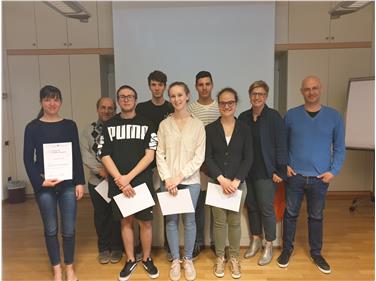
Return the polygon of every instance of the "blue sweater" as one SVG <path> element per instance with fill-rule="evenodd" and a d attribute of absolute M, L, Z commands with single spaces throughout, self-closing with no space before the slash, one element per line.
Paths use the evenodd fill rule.
<path fill-rule="evenodd" d="M 25 129 L 24 140 L 24 153 L 23 155 L 25 168 L 35 193 L 41 190 L 44 179 L 42 176 L 44 173 L 43 150 L 43 143 L 49 143 L 72 142 L 73 175 L 73 180 L 66 180 L 58 185 L 72 185 L 85 184 L 84 174 L 82 161 L 79 144 L 79 139 L 76 124 L 71 120 L 66 119 L 56 122 L 45 122 L 35 119 L 28 124 Z M 34 152 L 36 157 L 34 160 Z"/>
<path fill-rule="evenodd" d="M 330 172 L 334 175 L 338 174 L 343 164 L 345 157 L 345 144 L 344 139 L 345 133 L 343 121 L 339 113 L 335 110 L 325 106 L 321 106 L 321 109 L 316 116 L 312 118 L 305 110 L 303 105 L 291 109 L 287 112 L 284 119 L 287 131 L 288 147 L 288 162 L 295 172 L 307 176 L 317 176 L 326 172 Z"/>

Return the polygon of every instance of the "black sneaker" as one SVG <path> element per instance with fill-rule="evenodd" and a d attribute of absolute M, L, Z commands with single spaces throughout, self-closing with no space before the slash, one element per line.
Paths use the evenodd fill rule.
<path fill-rule="evenodd" d="M 288 266 L 290 257 L 292 252 L 289 251 L 285 249 L 283 249 L 280 255 L 277 259 L 277 263 L 279 267 L 284 268 L 286 268 Z"/>
<path fill-rule="evenodd" d="M 129 279 L 134 271 L 136 267 L 137 263 L 138 262 L 134 261 L 128 260 L 124 266 L 124 267 L 120 273 L 118 279 L 120 281 L 125 281 Z"/>
<path fill-rule="evenodd" d="M 320 271 L 326 274 L 327 274 L 331 273 L 331 269 L 330 266 L 324 258 L 320 255 L 315 255 L 317 256 L 311 256 L 311 257 L 313 261 Z"/>
<path fill-rule="evenodd" d="M 148 257 L 146 261 L 142 261 L 144 268 L 147 272 L 149 277 L 152 279 L 158 278 L 159 276 L 159 272 L 155 265 L 154 265 L 153 261 L 151 257 Z"/>
<path fill-rule="evenodd" d="M 200 252 L 200 248 L 199 244 L 195 243 L 192 255 L 192 260 L 198 259 L 197 258 Z"/>

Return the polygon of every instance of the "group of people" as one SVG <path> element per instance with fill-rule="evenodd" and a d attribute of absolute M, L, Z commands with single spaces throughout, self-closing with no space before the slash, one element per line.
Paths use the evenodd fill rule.
<path fill-rule="evenodd" d="M 165 246 L 171 266 L 169 276 L 172 281 L 180 280 L 182 267 L 187 281 L 196 280 L 196 272 L 193 261 L 204 246 L 204 230 L 206 225 L 210 228 L 210 245 L 216 256 L 213 272 L 216 277 L 224 277 L 226 262 L 230 265 L 231 276 L 236 279 L 241 277 L 240 256 L 241 210 L 246 205 L 250 230 L 250 244 L 244 255 L 246 259 L 256 256 L 261 250 L 258 263 L 261 267 L 270 263 L 273 257 L 272 241 L 276 239 L 276 219 L 274 209 L 274 196 L 278 182 L 286 181 L 286 206 L 283 222 L 283 249 L 276 263 L 281 267 L 287 267 L 292 253 L 297 220 L 304 194 L 307 200 L 309 240 L 311 258 L 321 272 L 330 273 L 330 266 L 321 254 L 323 235 L 323 211 L 329 182 L 340 171 L 345 155 L 343 120 L 338 112 L 320 103 L 321 81 L 315 76 L 306 77 L 302 82 L 300 90 L 305 103 L 288 111 L 283 120 L 278 112 L 266 105 L 270 87 L 263 81 L 254 81 L 248 91 L 251 108 L 235 117 L 239 96 L 233 88 L 227 87 L 218 92 L 216 99 L 212 97 L 213 79 L 209 71 L 200 71 L 196 76 L 197 100 L 189 103 L 191 95 L 187 84 L 178 81 L 171 83 L 167 90 L 170 103 L 163 98 L 167 85 L 167 75 L 157 69 L 147 77 L 152 100 L 137 104 L 138 94 L 132 86 L 124 85 L 117 90 L 116 98 L 121 111 L 116 115 L 116 102 L 108 97 L 101 97 L 96 104 L 98 119 L 86 128 L 79 139 L 75 122 L 59 117 L 62 100 L 60 90 L 52 86 L 44 86 L 40 92 L 41 113 L 25 128 L 24 161 L 26 170 L 33 187 L 42 218 L 47 249 L 56 281 L 64 279 L 59 250 L 57 207 L 60 211 L 66 280 L 73 281 L 78 280 L 73 267 L 75 242 L 76 201 L 84 195 L 84 182 L 83 163 L 90 169 L 89 191 L 94 209 L 94 223 L 98 238 L 98 261 L 102 264 L 120 262 L 124 250 L 127 260 L 118 277 L 120 281 L 128 280 L 140 261 L 150 278 L 158 278 L 159 272 L 151 256 L 153 206 L 124 218 L 113 199 L 108 204 L 94 189 L 102 181 L 108 179 L 108 198 L 123 193 L 127 198 L 136 195 L 133 187 L 145 183 L 153 196 L 159 191 L 167 191 L 174 197 L 183 188 L 189 191 L 195 213 L 165 215 Z M 70 142 L 72 146 L 73 175 L 71 180 L 48 179 L 44 178 L 44 161 L 43 144 Z M 211 206 L 210 225 L 205 223 L 205 199 L 208 182 L 218 184 L 224 193 L 229 195 L 242 190 L 238 212 Z M 181 215 L 184 228 L 184 251 L 179 253 L 179 219 Z M 134 237 L 134 220 L 139 226 L 139 237 Z M 229 243 L 228 254 L 225 250 L 226 238 Z M 141 242 L 136 248 L 136 240 Z"/>

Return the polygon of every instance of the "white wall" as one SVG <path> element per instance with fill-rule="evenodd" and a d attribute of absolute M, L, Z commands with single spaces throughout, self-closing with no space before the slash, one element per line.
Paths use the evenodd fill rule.
<path fill-rule="evenodd" d="M 269 105 L 273 106 L 274 60 L 274 2 L 222 3 L 202 3 L 198 2 L 182 3 L 171 2 L 159 3 L 141 3 L 113 2 L 115 71 L 116 88 L 124 84 L 129 84 L 135 87 L 139 94 L 139 102 L 150 99 L 150 94 L 147 84 L 147 75 L 155 69 L 161 70 L 168 75 L 168 83 L 179 80 L 187 83 L 195 100 L 197 96 L 194 87 L 196 73 L 203 69 L 211 72 L 214 80 L 214 95 L 223 87 L 229 86 L 237 90 L 240 96 L 239 113 L 249 108 L 249 104 L 247 91 L 250 84 L 255 80 L 263 79 L 270 85 L 271 91 L 268 101 Z"/>

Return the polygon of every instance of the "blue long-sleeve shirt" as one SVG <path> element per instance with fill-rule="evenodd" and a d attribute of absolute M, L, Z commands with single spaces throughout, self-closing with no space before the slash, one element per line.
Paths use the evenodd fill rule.
<path fill-rule="evenodd" d="M 42 175 L 44 174 L 43 148 L 43 144 L 50 143 L 72 142 L 73 175 L 73 179 L 64 181 L 59 185 L 72 185 L 85 184 L 84 174 L 82 160 L 80 151 L 77 127 L 74 121 L 66 119 L 56 122 L 46 122 L 36 119 L 27 124 L 25 129 L 24 140 L 24 153 L 23 155 L 25 168 L 35 193 L 41 190 L 44 179 Z"/>
<path fill-rule="evenodd" d="M 296 173 L 308 176 L 317 176 L 326 172 L 330 172 L 334 175 L 338 174 L 343 164 L 345 157 L 345 131 L 343 121 L 341 115 L 336 110 L 322 105 L 320 110 L 315 117 L 311 117 L 305 110 L 303 105 L 290 109 L 286 114 L 284 120 L 287 131 L 288 147 L 288 161 L 289 165 Z"/>

